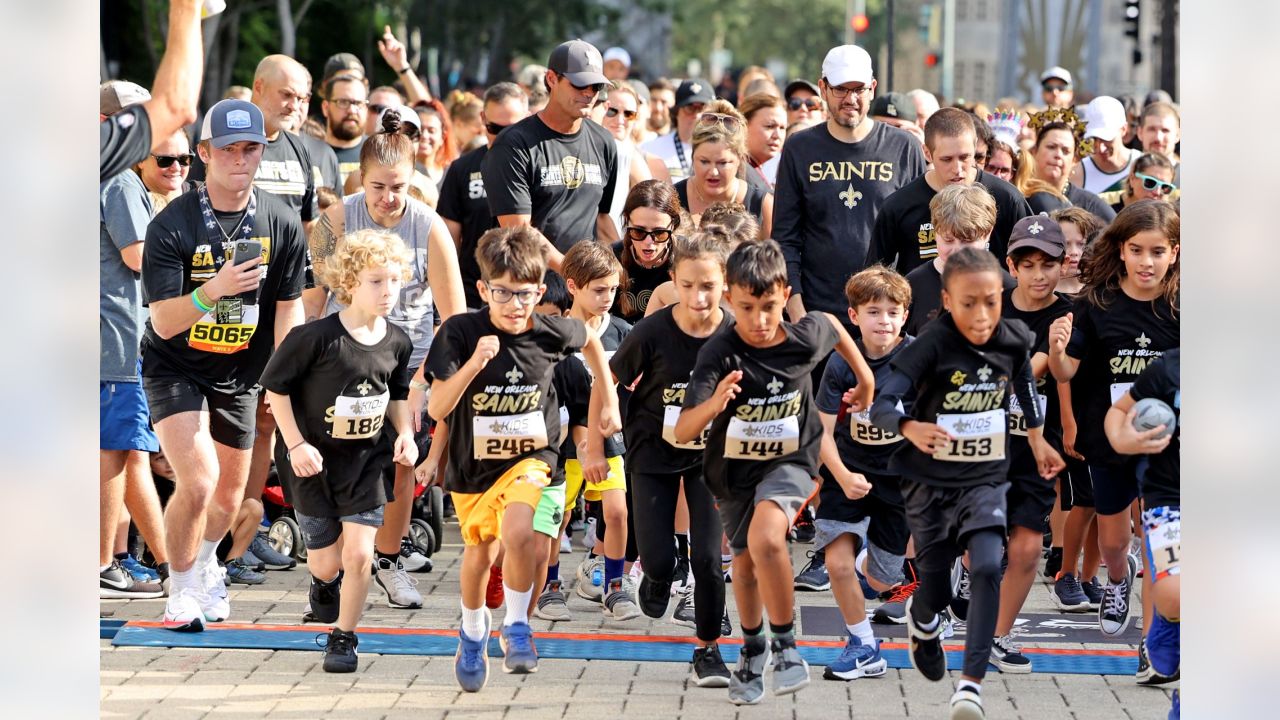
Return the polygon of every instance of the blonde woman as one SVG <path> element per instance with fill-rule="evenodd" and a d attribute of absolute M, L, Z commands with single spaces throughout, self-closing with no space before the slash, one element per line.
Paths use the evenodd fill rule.
<path fill-rule="evenodd" d="M 743 205 L 760 224 L 760 238 L 768 238 L 771 232 L 773 204 L 773 195 L 761 187 L 750 184 L 746 177 L 747 157 L 745 120 L 731 104 L 720 99 L 708 104 L 698 116 L 692 132 L 691 176 L 674 184 L 682 206 L 688 210 L 696 222 L 710 205 L 717 202 L 735 202 Z"/>

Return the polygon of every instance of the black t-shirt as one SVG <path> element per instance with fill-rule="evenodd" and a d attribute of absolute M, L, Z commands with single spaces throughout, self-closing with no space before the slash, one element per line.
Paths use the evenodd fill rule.
<path fill-rule="evenodd" d="M 605 323 L 599 336 L 607 360 L 611 359 L 633 328 L 630 324 L 618 317 L 611 314 L 606 316 Z M 623 433 L 618 432 L 604 440 L 604 452 L 606 457 L 621 457 L 626 451 Z M 582 353 L 580 349 L 573 354 L 572 358 L 587 376 L 589 384 L 583 389 L 583 400 L 589 402 L 591 389 L 590 383 L 594 383 L 594 376 Z M 631 394 L 621 386 L 618 390 L 620 412 L 624 417 Z M 576 446 L 571 444 L 566 450 L 566 458 L 577 459 Z M 573 369 L 572 374 L 578 374 Z"/>
<path fill-rule="evenodd" d="M 900 273 L 906 274 L 916 267 L 937 257 L 935 233 L 931 220 L 929 203 L 937 194 L 922 175 L 888 197 L 877 216 L 872 236 L 872 260 L 888 264 L 893 264 Z M 975 183 L 987 189 L 995 201 L 997 209 L 996 224 L 990 237 L 990 251 L 1003 262 L 1009 237 L 1016 222 L 1032 213 L 1025 198 L 1012 185 L 1001 179 L 979 170 Z"/>
<path fill-rule="evenodd" d="M 318 217 L 319 212 L 315 191 L 315 177 L 311 155 L 302 138 L 287 131 L 280 130 L 275 140 L 269 141 L 265 147 L 254 180 L 255 187 L 277 196 L 287 204 L 305 223 Z M 195 155 L 188 179 L 201 181 L 205 180 L 205 168 L 198 154 Z"/>
<path fill-rule="evenodd" d="M 278 433 L 275 449 L 276 464 L 288 501 L 307 516 L 332 518 L 367 511 L 387 503 L 383 473 L 393 457 L 393 432 L 383 432 L 389 402 L 406 400 L 409 389 L 409 363 L 413 345 L 406 332 L 388 321 L 383 339 L 372 345 L 362 344 L 350 335 L 336 314 L 293 328 L 263 372 L 260 384 L 267 390 L 289 397 L 295 420 L 304 439 L 320 452 L 324 468 L 315 476 L 299 478 L 294 475 L 283 436 Z"/>
<path fill-rule="evenodd" d="M 1067 200 L 1066 204 L 1059 198 L 1047 192 L 1038 192 L 1031 195 L 1028 199 L 1028 203 L 1033 213 L 1042 214 L 1049 214 L 1061 208 L 1074 206 L 1079 207 L 1095 215 L 1105 224 L 1109 224 L 1116 217 L 1116 210 L 1097 195 L 1072 184 L 1068 184 L 1065 194 Z"/>
<path fill-rule="evenodd" d="M 583 121 L 578 132 L 568 135 L 552 131 L 536 113 L 504 130 L 484 157 L 482 164 L 483 181 L 491 213 L 494 217 L 516 214 L 530 214 L 532 225 L 543 233 L 560 252 L 566 252 L 580 240 L 596 238 L 597 215 L 609 213 L 614 192 L 617 149 L 614 137 L 594 122 Z"/>
<path fill-rule="evenodd" d="M 307 246 L 297 214 L 271 193 L 254 190 L 257 207 L 251 239 L 262 242 L 265 274 L 255 301 L 225 298 L 214 312 L 188 330 L 167 340 L 160 338 L 148 319 L 144 340 L 144 375 L 152 376 L 178 373 L 225 394 L 240 394 L 256 384 L 273 348 L 276 302 L 297 299 L 310 282 L 311 266 Z M 142 271 L 143 302 L 148 304 L 189 294 L 217 274 L 215 251 L 230 260 L 234 241 L 225 241 L 213 249 L 202 215 L 198 192 L 178 196 L 148 225 Z M 257 313 L 256 326 L 245 348 L 235 351 L 252 320 L 253 313 Z"/>
<path fill-rule="evenodd" d="M 689 336 L 680 329 L 673 316 L 673 306 L 668 306 L 639 321 L 610 360 L 610 368 L 624 388 L 637 382 L 623 419 L 624 433 L 628 450 L 628 460 L 632 467 L 648 473 L 671 473 L 683 471 L 702 462 L 705 435 L 687 444 L 676 444 L 674 437 L 674 429 L 699 352 L 711 337 L 730 332 L 734 321 L 731 314 L 724 313 L 720 326 L 707 338 Z"/>
<path fill-rule="evenodd" d="M 570 355 L 556 365 L 553 376 L 553 385 L 559 404 L 559 410 L 562 429 L 562 440 L 559 452 L 559 466 L 563 467 L 564 461 L 576 452 L 576 445 L 573 440 L 571 430 L 574 426 L 586 428 L 588 424 L 589 405 L 592 379 L 584 364 L 577 357 Z"/>
<path fill-rule="evenodd" d="M 754 184 L 747 181 L 747 189 L 742 204 L 758 223 L 763 223 L 763 205 L 765 197 L 770 194 L 768 189 L 762 185 Z M 685 178 L 676 182 L 674 186 L 683 208 L 689 208 L 688 183 L 691 178 Z"/>
<path fill-rule="evenodd" d="M 1063 296 L 1055 294 L 1053 303 L 1045 308 L 1030 312 L 1019 310 L 1015 305 L 1012 298 L 1013 290 L 1003 292 L 1002 317 L 1023 321 L 1032 332 L 1034 339 L 1032 355 L 1041 352 L 1047 353 L 1047 341 L 1049 329 L 1053 322 L 1071 310 L 1072 303 Z M 1010 399 L 1009 421 L 1011 457 L 1011 474 L 1015 477 L 1035 477 L 1037 482 L 1041 481 L 1027 437 L 1026 418 L 1015 396 Z M 1042 405 L 1042 414 L 1045 418 L 1044 437 L 1056 448 L 1061 448 L 1062 429 L 1057 384 L 1050 372 L 1043 377 L 1036 379 L 1036 393 Z"/>
<path fill-rule="evenodd" d="M 843 289 L 848 277 L 870 265 L 870 243 L 876 215 L 890 195 L 924 173 L 926 166 L 920 142 L 903 130 L 877 122 L 868 136 L 858 143 L 845 143 L 833 138 L 824 123 L 789 136 L 781 153 L 775 190 L 772 233 L 786 255 L 791 291 L 802 294 L 806 309 L 826 311 L 843 318 L 848 308 Z"/>
<path fill-rule="evenodd" d="M 481 169 L 488 147 L 482 146 L 460 157 L 449 166 L 443 178 L 437 210 L 442 218 L 461 224 L 461 231 L 458 255 L 464 294 L 468 308 L 478 308 L 483 304 L 476 285 L 481 278 L 480 268 L 475 256 L 479 239 L 483 233 L 497 225 L 491 212 L 485 191 Z"/>
<path fill-rule="evenodd" d="M 1136 301 L 1119 289 L 1109 292 L 1106 309 L 1099 308 L 1083 297 L 1077 298 L 1073 308 L 1073 331 L 1066 353 L 1081 362 L 1071 383 L 1073 407 L 1078 427 L 1076 448 L 1092 465 L 1123 465 L 1129 458 L 1115 453 L 1104 433 L 1103 419 L 1110 406 L 1123 394 L 1149 364 L 1170 349 L 1180 347 L 1180 324 L 1169 303 L 1162 297 L 1154 301 Z"/>
<path fill-rule="evenodd" d="M 782 464 L 800 465 L 810 476 L 817 476 L 819 443 L 823 429 L 812 401 L 812 369 L 832 352 L 839 337 L 827 317 L 811 313 L 795 324 L 782 322 L 786 340 L 770 348 L 749 347 L 732 329 L 713 335 L 700 350 L 685 393 L 683 408 L 693 408 L 710 398 L 723 377 L 734 370 L 742 370 L 741 391 L 712 422 L 704 453 L 704 469 L 708 486 L 718 498 L 751 492 L 770 469 Z"/>
<path fill-rule="evenodd" d="M 643 318 L 653 292 L 664 283 L 671 280 L 670 251 L 668 251 L 665 262 L 649 269 L 634 261 L 627 269 L 628 286 L 624 289 L 620 289 L 610 312 L 619 316 L 633 324 L 637 323 Z M 616 256 L 625 264 L 624 255 L 627 251 L 622 241 L 613 243 L 612 248 Z M 631 313 L 622 312 L 622 299 L 624 295 L 628 297 Z"/>
<path fill-rule="evenodd" d="M 143 106 L 139 105 L 127 109 L 100 121 L 100 183 L 146 159 L 151 148 L 152 136 L 149 117 Z"/>
<path fill-rule="evenodd" d="M 500 343 L 499 351 L 468 385 L 454 410 L 448 416 L 449 457 L 445 486 L 450 492 L 483 493 L 512 466 L 527 458 L 539 459 L 554 469 L 561 436 L 559 405 L 552 382 L 555 365 L 587 343 L 586 327 L 578 320 L 534 313 L 530 330 L 512 336 L 492 325 L 487 308 L 450 317 L 441 326 L 426 359 L 426 371 L 434 379 L 447 380 L 469 361 L 481 336 L 496 335 Z"/>
<path fill-rule="evenodd" d="M 1172 408 L 1178 422 L 1169 445 L 1158 454 L 1145 456 L 1139 461 L 1138 474 L 1143 501 L 1146 508 L 1165 506 L 1180 506 L 1180 435 L 1181 429 L 1180 406 L 1180 348 L 1173 348 L 1150 364 L 1128 391 L 1135 401 L 1150 398 L 1160 399 Z"/>
<path fill-rule="evenodd" d="M 907 274 L 906 278 L 911 287 L 912 301 L 903 331 L 906 334 L 915 336 L 921 334 L 925 326 L 943 312 L 942 292 L 943 288 L 941 273 L 937 271 L 933 260 L 917 267 Z M 1003 288 L 1008 291 L 1016 287 L 1016 280 L 1007 272 L 1001 269 Z"/>
<path fill-rule="evenodd" d="M 363 136 L 356 145 L 348 148 L 341 148 L 329 145 L 337 161 L 340 184 L 337 189 L 340 196 L 346 194 L 343 190 L 348 175 L 359 168 L 359 160 L 364 141 Z"/>
<path fill-rule="evenodd" d="M 899 434 L 885 431 L 871 423 L 869 409 L 857 414 L 851 413 L 842 399 L 844 393 L 858 384 L 855 374 L 841 355 L 834 354 L 828 359 L 819 388 L 813 396 L 820 412 L 836 416 L 835 435 L 836 445 L 843 463 L 854 472 L 884 474 L 888 472 L 889 459 L 903 439 Z M 891 361 L 915 339 L 906 335 L 901 342 L 884 357 L 873 359 L 867 356 L 865 346 L 861 339 L 855 341 L 876 378 L 878 388 L 892 372 Z M 914 393 L 902 398 L 903 411 L 910 413 L 914 403 Z M 845 496 L 837 483 L 833 489 L 841 497 Z"/>
<path fill-rule="evenodd" d="M 341 183 L 338 160 L 336 154 L 328 144 L 323 141 L 307 135 L 299 135 L 298 138 L 306 148 L 311 160 L 313 185 L 317 187 L 327 187 L 334 191 L 341 197 L 343 189 Z"/>
<path fill-rule="evenodd" d="M 900 444 L 888 463 L 891 472 L 911 480 L 938 487 L 963 487 L 1005 480 L 1008 473 L 1008 412 L 1010 395 L 1016 391 L 1026 407 L 1031 401 L 1030 351 L 1035 338 L 1023 322 L 1002 317 L 992 337 L 981 347 L 974 346 L 959 332 L 950 313 L 941 315 L 925 332 L 890 361 L 895 373 L 879 388 L 871 412 L 872 421 L 886 431 L 899 432 L 903 414 L 895 408 L 907 388 L 916 388 L 916 400 L 911 416 L 921 422 L 941 424 L 955 439 L 933 456 L 924 454 L 909 441 Z M 1043 418 L 1036 417 L 1033 426 L 1041 425 Z"/>

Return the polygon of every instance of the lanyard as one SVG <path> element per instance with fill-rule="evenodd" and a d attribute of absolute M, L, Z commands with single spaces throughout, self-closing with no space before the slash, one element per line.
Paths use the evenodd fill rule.
<path fill-rule="evenodd" d="M 220 271 L 227 261 L 226 244 L 234 244 L 235 239 L 225 235 L 219 224 L 209 199 L 206 186 L 202 183 L 197 190 L 204 224 L 210 240 L 210 248 L 215 266 L 215 272 Z M 248 240 L 252 235 L 255 228 L 256 200 L 256 194 L 251 190 L 249 200 L 239 226 L 239 239 Z M 223 252 L 212 252 L 215 247 L 221 247 Z"/>
<path fill-rule="evenodd" d="M 673 130 L 672 135 L 673 141 L 679 162 L 685 177 L 690 177 L 692 173 L 683 151 L 683 145 L 678 135 L 678 130 Z"/>
<path fill-rule="evenodd" d="M 762 165 L 757 163 L 753 158 L 749 158 L 749 164 L 757 173 L 769 191 L 774 191 L 773 183 L 770 183 L 762 168 Z"/>

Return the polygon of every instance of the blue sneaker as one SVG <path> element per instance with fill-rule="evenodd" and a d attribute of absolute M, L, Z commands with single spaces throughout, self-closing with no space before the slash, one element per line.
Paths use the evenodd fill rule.
<path fill-rule="evenodd" d="M 153 583 L 160 582 L 160 576 L 157 571 L 144 565 L 130 554 L 120 560 L 121 568 L 133 578 L 137 582 L 148 582 Z"/>
<path fill-rule="evenodd" d="M 863 677 L 880 677 L 886 673 L 887 663 L 880 653 L 880 644 L 877 639 L 873 645 L 863 645 L 858 637 L 850 636 L 842 653 L 836 660 L 828 665 L 824 671 L 823 678 L 831 680 L 851 680 Z"/>
<path fill-rule="evenodd" d="M 464 692 L 480 692 L 487 682 L 489 665 L 487 650 L 492 618 L 487 607 L 484 611 L 484 630 L 481 640 L 470 640 L 459 630 L 459 643 L 455 658 L 455 676 Z"/>
<path fill-rule="evenodd" d="M 1180 692 L 1176 688 L 1173 692 L 1171 709 L 1168 715 L 1168 720 L 1180 720 Z"/>
<path fill-rule="evenodd" d="M 1158 613 L 1153 613 L 1152 623 L 1146 638 L 1146 648 L 1149 661 L 1153 670 L 1160 675 L 1170 678 L 1177 678 L 1180 668 L 1180 623 L 1171 622 Z"/>
<path fill-rule="evenodd" d="M 528 624 L 523 622 L 518 622 L 503 627 L 500 636 L 500 642 L 504 655 L 503 670 L 508 673 L 523 674 L 535 673 L 538 668 L 538 657 L 533 642 L 532 630 Z"/>

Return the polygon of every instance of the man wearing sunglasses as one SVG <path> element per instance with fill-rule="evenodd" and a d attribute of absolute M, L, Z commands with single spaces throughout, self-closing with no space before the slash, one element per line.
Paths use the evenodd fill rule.
<path fill-rule="evenodd" d="M 482 162 L 483 183 L 490 209 L 501 227 L 531 225 L 541 231 L 550 244 L 549 264 L 558 271 L 564 253 L 579 240 L 592 239 L 610 243 L 618 239 L 616 228 L 608 214 L 616 176 L 617 150 L 613 137 L 600 125 L 586 120 L 608 82 L 602 71 L 603 61 L 598 49 L 581 39 L 563 43 L 552 51 L 543 80 L 549 94 L 547 105 L 538 113 L 512 125 L 497 137 Z"/>
<path fill-rule="evenodd" d="M 814 121 L 819 122 L 826 120 L 826 113 L 822 103 L 820 88 L 809 80 L 797 79 L 790 82 L 784 90 L 784 96 L 787 106 L 787 126 L 800 122 Z"/>
<path fill-rule="evenodd" d="M 1063 67 L 1055 66 L 1043 72 L 1040 77 L 1042 97 L 1047 108 L 1057 108 L 1068 109 L 1073 106 L 1074 98 L 1071 73 Z"/>
<path fill-rule="evenodd" d="M 341 190 L 348 175 L 359 166 L 359 156 L 364 140 L 364 132 L 368 110 L 368 93 L 363 77 L 352 74 L 338 74 L 326 81 L 321 109 L 326 125 L 326 141 L 337 157 Z"/>
<path fill-rule="evenodd" d="M 660 159 L 666 166 L 672 183 L 692 175 L 692 150 L 691 141 L 693 128 L 706 105 L 715 99 L 711 83 L 701 79 L 690 79 L 682 82 L 677 89 L 675 95 L 674 130 L 642 145 L 642 150 Z"/>

